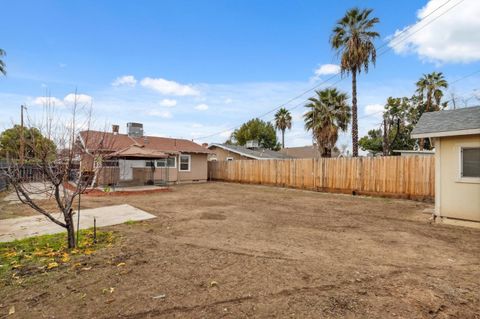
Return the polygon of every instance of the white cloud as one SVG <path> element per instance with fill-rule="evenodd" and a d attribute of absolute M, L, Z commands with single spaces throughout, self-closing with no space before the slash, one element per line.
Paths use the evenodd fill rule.
<path fill-rule="evenodd" d="M 154 90 L 160 93 L 165 95 L 188 96 L 192 96 L 199 95 L 199 91 L 190 85 L 185 85 L 172 81 L 160 78 L 154 78 L 146 77 L 139 83 L 145 87 Z"/>
<path fill-rule="evenodd" d="M 71 94 L 66 95 L 63 100 L 65 104 L 72 104 L 76 102 L 78 104 L 89 104 L 91 103 L 93 99 L 91 96 L 85 94 L 81 94 L 69 93 Z"/>
<path fill-rule="evenodd" d="M 136 85 L 137 81 L 133 75 L 123 75 L 125 76 L 118 77 L 112 82 L 112 86 L 118 87 L 119 86 L 128 86 L 133 87 Z"/>
<path fill-rule="evenodd" d="M 172 113 L 168 111 L 158 110 L 151 110 L 147 112 L 146 111 L 147 115 L 164 118 L 172 118 Z"/>
<path fill-rule="evenodd" d="M 340 66 L 335 64 L 324 64 L 320 66 L 314 71 L 314 74 L 317 76 L 327 75 L 336 74 L 340 72 Z"/>
<path fill-rule="evenodd" d="M 448 4 L 440 9 L 424 20 L 396 31 L 394 35 L 389 37 L 389 46 L 393 48 L 395 52 L 400 54 L 411 53 L 415 53 L 423 60 L 439 63 L 455 62 L 466 63 L 472 62 L 480 60 L 480 11 L 480 1 L 476 0 L 466 0 L 455 6 L 457 2 Z M 443 0 L 430 0 L 426 5 L 417 12 L 417 16 L 418 20 L 424 18 L 446 2 Z M 434 17 L 439 17 L 436 21 Z"/>
<path fill-rule="evenodd" d="M 208 109 L 210 107 L 206 104 L 202 103 L 203 104 L 200 104 L 196 106 L 195 107 L 196 110 L 204 111 Z"/>
<path fill-rule="evenodd" d="M 374 115 L 380 118 L 384 109 L 384 105 L 380 104 L 370 104 L 365 106 L 364 113 L 367 115 Z"/>
<path fill-rule="evenodd" d="M 224 102 L 226 104 L 230 104 L 234 101 L 230 98 L 226 98 Z"/>
<path fill-rule="evenodd" d="M 162 106 L 169 107 L 173 107 L 177 105 L 177 101 L 173 99 L 162 99 L 164 100 L 160 101 L 160 105 Z"/>
<path fill-rule="evenodd" d="M 35 105 L 42 105 L 40 106 L 48 105 L 60 107 L 65 105 L 64 104 L 63 101 L 57 98 L 53 97 L 36 97 L 33 101 L 32 103 Z"/>

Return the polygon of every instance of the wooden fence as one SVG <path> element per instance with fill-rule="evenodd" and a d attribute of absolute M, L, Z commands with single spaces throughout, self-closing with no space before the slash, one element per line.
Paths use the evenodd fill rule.
<path fill-rule="evenodd" d="M 329 192 L 349 193 L 430 201 L 434 199 L 434 184 L 435 168 L 433 156 L 415 156 L 407 157 L 394 156 L 390 157 L 366 157 L 354 158 L 314 159 L 264 160 L 240 160 L 216 162 L 209 162 L 209 179 L 234 182 L 271 185 Z"/>

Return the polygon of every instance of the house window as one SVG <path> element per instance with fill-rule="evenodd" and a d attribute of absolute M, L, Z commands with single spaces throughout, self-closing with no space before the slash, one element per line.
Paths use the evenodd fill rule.
<path fill-rule="evenodd" d="M 233 157 L 226 157 L 226 161 L 233 161 L 234 160 Z"/>
<path fill-rule="evenodd" d="M 152 160 L 146 160 L 145 162 L 145 166 L 148 167 L 154 167 L 154 161 Z"/>
<path fill-rule="evenodd" d="M 461 148 L 461 177 L 472 178 L 470 177 L 476 178 L 480 178 L 480 148 Z"/>
<path fill-rule="evenodd" d="M 176 158 L 174 157 L 170 157 L 166 159 L 162 159 L 156 160 L 156 167 L 163 168 L 165 167 L 174 168 L 176 167 Z"/>
<path fill-rule="evenodd" d="M 180 155 L 180 165 L 179 170 L 182 171 L 190 171 L 191 161 L 191 156 L 189 155 Z"/>

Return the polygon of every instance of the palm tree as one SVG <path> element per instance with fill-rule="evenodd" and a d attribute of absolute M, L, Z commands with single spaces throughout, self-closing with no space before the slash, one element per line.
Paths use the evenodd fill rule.
<path fill-rule="evenodd" d="M 2 49 L 0 49 L 0 73 L 3 73 L 1 74 L 6 75 L 6 66 L 4 62 L 1 58 L 5 56 L 6 56 L 6 52 Z"/>
<path fill-rule="evenodd" d="M 448 88 L 448 84 L 444 77 L 443 72 L 431 72 L 433 73 L 423 75 L 416 84 L 417 88 L 416 92 L 418 93 L 420 103 L 419 104 L 419 114 L 422 114 L 424 112 L 437 111 L 441 109 L 441 100 L 443 96 L 443 92 L 442 89 Z M 420 150 L 424 150 L 424 139 L 422 138 L 419 143 Z M 424 106 L 423 101 L 426 96 L 426 103 Z M 435 104 L 431 103 L 434 102 Z"/>
<path fill-rule="evenodd" d="M 281 131 L 282 133 L 282 148 L 285 148 L 285 144 L 284 137 L 286 128 L 287 129 L 291 129 L 292 123 L 292 117 L 289 111 L 285 108 L 280 108 L 275 115 L 275 127 L 276 129 Z"/>
<path fill-rule="evenodd" d="M 373 9 L 367 9 L 361 10 L 357 8 L 353 8 L 346 12 L 345 16 L 337 22 L 330 40 L 332 46 L 341 57 L 340 67 L 342 75 L 351 73 L 352 77 L 352 149 L 354 157 L 358 156 L 358 133 L 357 110 L 357 87 L 356 80 L 357 74 L 363 70 L 367 73 L 370 61 L 375 65 L 376 59 L 376 51 L 373 40 L 380 35 L 372 28 L 380 21 L 377 17 L 369 18 Z"/>
<path fill-rule="evenodd" d="M 351 109 L 347 102 L 348 98 L 347 94 L 334 89 L 325 89 L 321 91 L 315 91 L 316 97 L 309 98 L 309 103 L 304 106 L 309 109 L 304 115 L 305 125 L 305 129 L 312 132 L 314 138 L 320 150 L 322 157 L 331 157 L 331 152 L 337 142 L 339 130 L 343 131 L 347 130 L 351 115 Z"/>

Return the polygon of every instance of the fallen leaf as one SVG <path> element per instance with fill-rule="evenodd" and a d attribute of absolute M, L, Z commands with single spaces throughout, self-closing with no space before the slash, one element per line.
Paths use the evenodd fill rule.
<path fill-rule="evenodd" d="M 61 261 L 65 263 L 66 262 L 70 261 L 70 257 L 68 253 L 63 253 L 63 255 L 61 259 Z"/>
<path fill-rule="evenodd" d="M 58 263 L 56 262 L 52 262 L 47 265 L 47 269 L 52 269 L 58 267 Z"/>
<path fill-rule="evenodd" d="M 88 271 L 92 269 L 92 267 L 84 267 L 80 269 L 83 269 L 81 270 Z"/>
<path fill-rule="evenodd" d="M 214 281 L 211 281 L 210 283 L 210 287 L 218 287 L 218 282 Z"/>
<path fill-rule="evenodd" d="M 117 264 L 117 267 L 121 267 L 126 265 L 126 263 L 124 262 L 119 262 L 121 263 Z"/>
<path fill-rule="evenodd" d="M 162 299 L 166 298 L 166 294 L 162 294 L 160 295 L 158 295 L 151 298 L 155 299 Z"/>
<path fill-rule="evenodd" d="M 15 313 L 15 306 L 11 306 L 9 309 L 9 310 L 8 314 L 11 315 Z"/>

